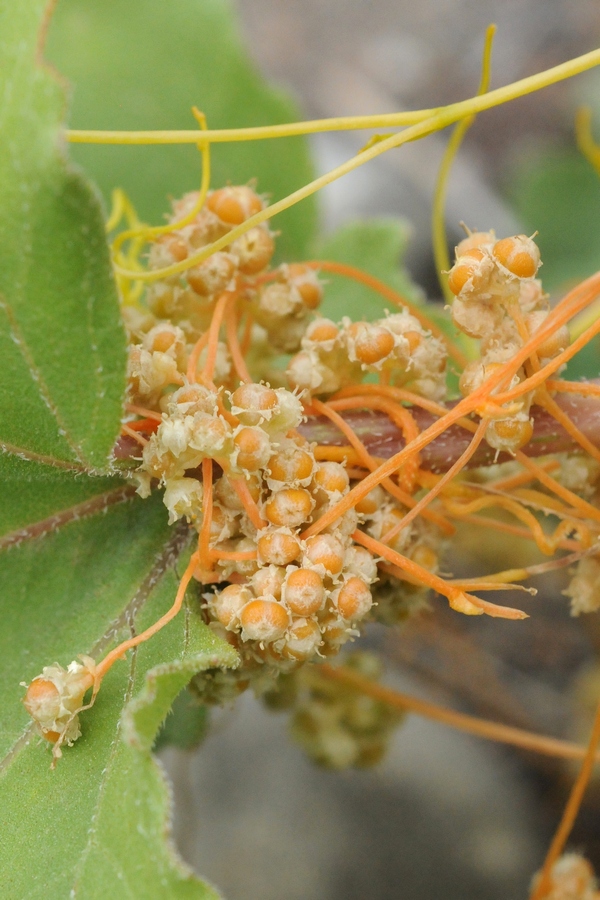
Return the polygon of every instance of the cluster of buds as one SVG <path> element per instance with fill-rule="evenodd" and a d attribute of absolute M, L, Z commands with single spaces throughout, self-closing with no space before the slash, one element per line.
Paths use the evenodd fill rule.
<path fill-rule="evenodd" d="M 94 661 L 87 657 L 82 657 L 82 663 L 73 662 L 65 669 L 56 663 L 43 668 L 41 675 L 35 678 L 27 687 L 27 691 L 23 701 L 26 709 L 34 721 L 40 735 L 55 745 L 55 757 L 60 757 L 60 747 L 64 743 L 70 746 L 81 734 L 78 714 L 84 706 L 84 696 L 94 682 Z"/>
<path fill-rule="evenodd" d="M 451 307 L 452 319 L 461 332 L 480 341 L 480 358 L 466 366 L 459 381 L 461 393 L 466 397 L 481 386 L 500 366 L 513 358 L 531 336 L 541 328 L 549 312 L 548 299 L 536 274 L 541 264 L 539 250 L 533 239 L 522 235 L 496 240 L 494 232 L 473 232 L 456 247 L 456 260 L 448 275 L 448 284 L 455 297 Z M 485 438 L 488 444 L 499 451 L 514 453 L 528 442 L 532 435 L 530 408 L 535 398 L 534 391 L 521 396 L 518 404 L 507 410 L 507 415 L 494 417 L 486 429 Z M 557 355 L 569 344 L 568 330 L 564 325 L 536 349 L 538 364 L 542 364 Z M 520 368 L 506 389 L 516 387 L 526 376 L 525 368 Z"/>
<path fill-rule="evenodd" d="M 322 287 L 314 270 L 302 264 L 285 264 L 266 274 L 275 249 L 274 237 L 266 224 L 259 224 L 232 242 L 227 250 L 214 253 L 205 261 L 182 272 L 159 279 L 150 286 L 145 297 L 145 309 L 125 305 L 124 316 L 131 340 L 129 368 L 130 397 L 134 402 L 154 408 L 168 386 L 184 384 L 187 360 L 194 344 L 209 327 L 218 300 L 226 291 L 237 292 L 256 322 L 255 329 L 261 332 L 269 354 L 297 351 L 312 313 L 322 300 Z M 184 261 L 262 209 L 266 201 L 249 186 L 231 186 L 209 193 L 204 207 L 197 212 L 189 223 L 160 236 L 151 246 L 148 262 L 149 270 L 156 270 Z M 199 193 L 191 192 L 173 204 L 172 223 L 180 221 L 193 212 Z M 224 381 L 231 374 L 231 361 L 225 342 L 218 341 L 215 380 Z M 207 350 L 199 355 L 198 365 L 203 366 Z"/>
<path fill-rule="evenodd" d="M 362 521 L 361 529 L 377 540 L 382 541 L 393 550 L 432 573 L 436 573 L 439 568 L 439 555 L 444 545 L 438 528 L 420 517 L 397 530 L 407 510 L 378 486 L 363 498 L 355 507 Z M 396 625 L 425 607 L 429 591 L 428 586 L 391 576 L 383 570 L 379 570 L 379 578 L 374 587 L 375 602 L 371 614 L 372 619 L 387 626 Z"/>
<path fill-rule="evenodd" d="M 563 593 L 571 600 L 571 614 L 577 616 L 583 613 L 589 613 L 597 611 L 600 607 L 600 559 L 596 556 L 588 556 L 578 561 L 568 586 Z"/>
<path fill-rule="evenodd" d="M 311 313 L 320 305 L 323 295 L 323 289 L 315 271 L 305 265 L 296 263 L 279 266 L 274 279 L 259 287 L 252 300 L 251 307 L 256 323 L 266 331 L 266 340 L 271 350 L 283 353 L 292 353 L 298 350 L 308 325 L 312 318 Z"/>
<path fill-rule="evenodd" d="M 394 731 L 403 719 L 403 714 L 360 692 L 356 687 L 327 679 L 317 667 L 298 669 L 289 675 L 280 676 L 275 686 L 261 697 L 269 709 L 291 712 L 290 730 L 293 738 L 313 761 L 328 768 L 343 769 L 351 767 L 366 768 L 376 765 L 384 755 Z M 361 651 L 352 653 L 344 657 L 345 667 L 370 681 L 377 681 L 382 675 L 381 661 L 372 653 Z"/>
<path fill-rule="evenodd" d="M 565 853 L 554 864 L 550 872 L 550 882 L 543 896 L 547 900 L 600 900 L 600 893 L 593 869 L 588 860 L 576 853 Z M 534 894 L 539 881 L 539 875 L 535 875 L 532 888 Z"/>
<path fill-rule="evenodd" d="M 201 612 L 208 625 L 237 649 L 242 665 L 233 673 L 211 672 L 200 679 L 207 703 L 231 698 L 250 684 L 259 692 L 309 662 L 333 656 L 370 620 L 393 624 L 422 606 L 431 587 L 462 612 L 522 617 L 522 612 L 484 602 L 437 574 L 443 534 L 451 534 L 454 526 L 439 511 L 423 508 L 439 492 L 448 515 L 462 516 L 461 503 L 450 504 L 445 479 L 429 481 L 416 450 L 397 450 L 398 466 L 385 469 L 337 410 L 383 414 L 401 426 L 406 443 L 419 435 L 418 407 L 441 416 L 435 428 L 442 434 L 448 349 L 451 343 L 422 324 L 428 320 L 397 298 L 399 310 L 374 322 L 333 321 L 315 314 L 323 296 L 316 263 L 286 264 L 270 269 L 275 239 L 265 223 L 251 228 L 199 263 L 203 250 L 264 209 L 265 201 L 249 186 L 232 186 L 208 193 L 204 206 L 195 192 L 174 203 L 171 227 L 150 246 L 149 267 L 156 275 L 140 305 L 126 301 L 124 313 L 130 337 L 128 413 L 117 455 L 140 462 L 130 474 L 143 498 L 161 488 L 171 524 L 183 519 L 198 533 L 197 547 L 179 588 L 172 615 L 180 608 L 189 578 L 200 582 Z M 475 233 L 459 244 L 448 282 L 456 296 L 451 313 L 459 329 L 480 341 L 481 359 L 466 366 L 459 383 L 466 398 L 503 364 L 509 373 L 499 388 L 515 387 L 568 343 L 562 327 L 543 342 L 517 372 L 509 363 L 549 315 L 547 300 L 536 277 L 540 257 L 533 240 L 520 236 L 497 241 L 492 233 Z M 89 686 L 96 692 L 102 677 L 121 653 L 121 645 L 94 669 L 90 661 L 46 669 L 29 687 L 25 703 L 44 735 L 58 746 L 79 736 L 77 715 Z M 305 710 L 294 720 L 318 758 L 339 766 L 342 756 L 354 763 L 376 757 L 381 741 L 359 725 L 358 707 L 337 697 L 322 697 L 323 710 L 312 716 Z M 485 438 L 492 447 L 514 453 L 531 437 L 530 408 L 536 396 L 533 390 L 501 408 L 482 389 L 476 412 L 489 419 Z M 584 558 L 570 588 L 575 611 L 590 608 L 598 579 L 596 559 Z M 351 446 L 312 442 L 304 418 L 315 411 L 329 419 Z M 332 733 L 352 732 L 344 752 L 331 751 L 321 726 Z M 264 377 L 283 352 L 291 357 L 273 378 Z M 573 466 L 561 476 L 564 482 L 578 478 Z M 431 498 L 413 496 L 431 483 Z"/>
<path fill-rule="evenodd" d="M 370 586 L 378 574 L 371 553 L 353 543 L 351 536 L 359 521 L 353 509 L 321 534 L 302 540 L 302 532 L 350 489 L 346 468 L 335 462 L 316 462 L 311 445 L 294 431 L 302 419 L 302 406 L 296 395 L 283 388 L 273 389 L 261 384 L 247 382 L 228 395 L 228 414 L 234 425 L 219 411 L 219 394 L 199 384 L 188 385 L 173 392 L 159 427 L 144 448 L 142 464 L 137 474 L 143 494 L 149 492 L 154 479 L 164 486 L 164 500 L 172 523 L 183 516 L 201 532 L 207 514 L 211 520 L 210 551 L 214 559 L 213 574 L 207 579 L 205 564 L 197 574 L 200 581 L 232 581 L 226 588 L 205 595 L 207 614 L 211 623 L 234 643 L 249 665 L 259 661 L 282 667 L 320 655 L 331 655 L 354 634 L 353 627 L 369 613 L 372 603 Z M 204 509 L 204 485 L 196 476 L 203 459 L 217 460 L 222 472 L 212 486 L 211 510 Z M 251 516 L 243 501 L 246 490 L 260 519 Z M 245 487 L 241 497 L 239 491 L 240 479 Z"/>
<path fill-rule="evenodd" d="M 287 377 L 292 386 L 314 395 L 328 394 L 361 380 L 363 373 L 377 373 L 385 378 L 387 383 L 397 386 L 409 386 L 414 393 L 435 401 L 444 399 L 446 392 L 446 370 L 447 354 L 443 342 L 428 332 L 410 312 L 404 310 L 373 322 L 353 322 L 345 317 L 339 326 L 327 318 L 317 318 L 311 322 L 301 342 L 302 350 L 292 358 L 287 369 Z"/>
<path fill-rule="evenodd" d="M 274 237 L 266 224 L 260 224 L 249 230 L 241 237 L 231 243 L 227 250 L 214 253 L 205 261 L 178 274 L 161 279 L 151 286 L 146 297 L 146 305 L 156 317 L 181 325 L 188 334 L 195 336 L 208 328 L 217 299 L 223 292 L 234 288 L 239 278 L 252 279 L 266 269 L 271 261 L 275 248 Z M 249 186 L 230 186 L 209 193 L 205 204 L 194 216 L 192 221 L 161 236 L 151 245 L 148 263 L 150 270 L 161 269 L 185 260 L 230 231 L 264 208 L 265 200 Z M 171 224 L 183 220 L 193 212 L 198 200 L 198 192 L 190 192 L 174 203 Z"/>

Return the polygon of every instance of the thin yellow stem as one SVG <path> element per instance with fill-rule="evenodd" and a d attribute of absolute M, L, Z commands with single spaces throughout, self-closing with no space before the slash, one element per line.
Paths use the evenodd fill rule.
<path fill-rule="evenodd" d="M 466 133 L 476 119 L 474 115 L 462 120 L 455 128 L 449 140 L 439 169 L 435 187 L 432 211 L 432 242 L 436 270 L 443 295 L 447 302 L 451 303 L 454 297 L 442 273 L 451 267 L 447 244 L 445 225 L 445 208 L 449 175 L 454 160 Z M 496 24 L 491 24 L 486 31 L 483 54 L 481 78 L 477 95 L 483 95 L 488 91 L 491 74 L 491 58 L 493 42 L 496 30 Z"/>
<path fill-rule="evenodd" d="M 437 109 L 436 108 L 387 114 L 328 118 L 285 124 L 240 128 L 207 130 L 205 137 L 211 143 L 235 142 L 282 138 L 333 131 L 359 130 L 402 127 L 419 123 L 435 113 Z M 111 144 L 120 145 L 145 145 L 152 144 L 169 145 L 197 143 L 197 132 L 192 130 L 157 130 L 135 131 L 87 130 L 74 129 L 66 131 L 66 139 L 73 143 Z"/>
<path fill-rule="evenodd" d="M 562 64 L 546 71 L 490 92 L 442 108 L 420 122 L 369 147 L 339 166 L 251 217 L 243 224 L 233 229 L 224 236 L 183 261 L 156 271 L 133 274 L 116 265 L 115 270 L 120 275 L 137 278 L 149 282 L 178 274 L 200 263 L 216 252 L 225 248 L 252 228 L 268 220 L 338 179 L 388 151 L 402 145 L 422 138 L 462 119 L 560 81 L 600 64 L 600 49 Z M 211 140 L 207 131 L 203 136 L 203 140 Z"/>
<path fill-rule="evenodd" d="M 204 205 L 210 186 L 210 144 L 204 140 L 197 140 L 197 145 L 201 155 L 202 169 L 201 183 L 198 196 L 193 206 L 185 216 L 179 220 L 171 222 L 165 225 L 152 227 L 139 223 L 117 235 L 112 244 L 113 255 L 116 263 L 118 252 L 125 242 L 134 238 L 141 238 L 144 243 L 183 227 L 192 222 Z M 206 131 L 206 120 L 204 114 L 194 108 L 194 113 L 202 130 Z"/>
<path fill-rule="evenodd" d="M 251 128 L 210 130 L 203 136 L 211 143 L 278 138 L 328 131 L 369 129 L 401 127 L 420 123 L 440 112 L 440 107 L 420 110 L 378 115 L 342 117 Z M 592 68 L 600 63 L 600 50 L 595 50 L 537 74 L 483 95 L 479 104 L 475 104 L 474 108 L 460 111 L 457 119 L 492 107 L 543 88 Z M 188 130 L 162 131 L 158 130 L 138 131 L 113 131 L 72 129 L 66 132 L 67 141 L 78 143 L 111 144 L 176 144 L 197 143 L 197 132 Z M 457 107 L 472 101 L 452 105 Z"/>

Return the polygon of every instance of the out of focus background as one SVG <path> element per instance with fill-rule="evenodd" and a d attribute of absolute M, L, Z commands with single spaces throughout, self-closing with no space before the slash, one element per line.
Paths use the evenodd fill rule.
<path fill-rule="evenodd" d="M 174 785 L 174 839 L 185 860 L 220 888 L 229 900 L 425 900 L 429 898 L 499 900 L 526 898 L 531 875 L 540 865 L 573 776 L 572 766 L 481 742 L 411 716 L 396 732 L 389 754 L 376 770 L 333 772 L 316 769 L 288 737 L 286 715 L 270 713 L 247 695 L 234 708 L 214 714 L 208 736 L 195 752 L 168 746 L 159 755 Z M 593 0 L 421 0 L 420 4 L 403 0 L 237 0 L 238 28 L 256 69 L 292 95 L 303 118 L 387 112 L 434 106 L 472 95 L 477 88 L 485 27 L 496 21 L 492 87 L 501 86 L 596 48 L 600 42 L 600 6 Z M 569 617 L 564 572 L 537 580 L 538 596 L 522 601 L 531 618 L 519 623 L 473 620 L 449 612 L 437 598 L 429 614 L 387 634 L 374 628 L 365 643 L 384 655 L 387 683 L 454 708 L 544 733 L 585 741 L 600 683 L 598 614 L 580 620 Z M 450 244 L 460 237 L 459 222 L 504 234 L 539 231 L 544 283 L 556 295 L 600 266 L 600 181 L 574 145 L 574 113 L 580 103 L 591 105 L 600 136 L 600 73 L 593 72 L 481 115 L 470 131 L 452 171 L 446 208 Z M 187 111 L 192 101 L 207 111 L 211 125 L 222 124 L 209 105 L 225 89 L 217 51 L 200 90 L 183 97 L 182 84 L 212 51 L 192 25 L 181 32 L 181 50 L 174 37 L 176 17 L 190 15 L 191 3 L 60 1 L 50 38 L 50 55 L 74 83 L 72 122 L 77 127 L 194 127 Z M 442 133 L 389 154 L 324 190 L 318 199 L 321 228 L 328 232 L 362 217 L 402 217 L 411 228 L 405 251 L 408 271 L 431 299 L 440 296 L 429 240 L 432 190 L 448 133 Z M 191 149 L 146 150 L 133 172 L 130 151 L 83 147 L 78 158 L 109 195 L 109 187 L 126 181 L 146 217 L 157 219 L 167 193 L 174 195 L 197 184 L 197 162 Z M 497 570 L 500 557 L 520 566 L 538 560 L 523 542 L 507 543 L 465 530 L 448 565 L 456 576 Z M 366 141 L 364 133 L 336 133 L 310 138 L 314 169 L 325 172 L 354 154 Z M 600 867 L 600 788 L 591 788 L 570 843 Z M 299 169 L 291 141 L 256 148 L 258 164 Z M 229 124 L 252 124 L 252 117 L 228 86 Z M 237 178 L 226 150 L 217 159 L 217 172 Z M 588 375 L 598 375 L 598 347 L 587 357 Z M 91 72 L 89 42 L 95 41 L 98 60 Z M 316 212 L 308 210 L 298 226 L 299 231 Z M 216 7 L 214 0 L 196 0 L 198 6 Z"/>
<path fill-rule="evenodd" d="M 306 117 L 315 118 L 435 107 L 473 95 L 479 83 L 484 32 L 491 22 L 498 24 L 493 54 L 492 89 L 525 77 L 597 48 L 600 37 L 600 7 L 592 0 L 482 0 L 424 0 L 420 3 L 385 0 L 365 3 L 354 0 L 238 0 L 237 6 L 249 50 L 263 73 L 295 95 Z M 600 253 L 600 237 L 593 233 L 593 218 L 587 219 L 589 202 L 593 217 L 598 215 L 600 191 L 593 174 L 574 148 L 574 109 L 581 104 L 591 105 L 600 113 L 600 77 L 592 74 L 528 96 L 479 116 L 454 165 L 448 194 L 447 219 L 450 240 L 460 239 L 459 220 L 478 228 L 494 227 L 500 235 L 521 228 L 539 229 L 542 248 L 553 252 L 560 236 L 563 242 L 560 262 L 545 261 L 544 277 L 556 287 L 562 278 L 581 277 L 582 265 L 591 272 L 589 258 Z M 334 227 L 354 216 L 404 215 L 414 227 L 406 261 L 418 281 L 434 294 L 438 288 L 432 261 L 429 223 L 433 185 L 447 138 L 446 132 L 387 155 L 320 193 L 325 227 Z M 311 139 L 318 170 L 328 170 L 358 150 L 365 142 L 363 133 L 336 133 Z"/>

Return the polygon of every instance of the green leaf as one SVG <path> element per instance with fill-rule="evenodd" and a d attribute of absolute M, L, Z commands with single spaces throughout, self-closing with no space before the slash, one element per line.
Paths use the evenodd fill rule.
<path fill-rule="evenodd" d="M 191 691 L 186 688 L 177 696 L 165 721 L 155 741 L 154 749 L 158 750 L 167 745 L 174 745 L 181 749 L 188 750 L 196 749 L 206 735 L 209 724 L 209 714 L 208 707 L 201 704 L 197 696 L 193 695 Z"/>
<path fill-rule="evenodd" d="M 316 246 L 315 259 L 328 260 L 344 263 L 363 270 L 376 277 L 413 302 L 422 300 L 422 294 L 403 267 L 403 259 L 410 234 L 410 227 L 404 220 L 388 218 L 353 222 L 344 226 L 320 241 Z M 381 297 L 371 289 L 353 280 L 325 272 L 322 277 L 327 283 L 324 302 L 320 310 L 322 314 L 335 320 L 347 315 L 354 320 L 366 319 L 371 320 L 385 316 L 385 309 L 393 309 L 392 304 Z"/>
<path fill-rule="evenodd" d="M 100 478 L 86 477 L 75 480 L 70 473 L 11 457 L 11 469 L 9 473 L 5 472 L 2 484 L 3 503 L 0 507 L 0 550 L 21 543 L 25 540 L 34 540 L 74 520 L 103 512 L 112 505 L 122 502 L 133 494 L 134 489 L 115 478 Z"/>
<path fill-rule="evenodd" d="M 46 456 L 87 468 L 104 469 L 118 429 L 125 383 L 125 339 L 109 264 L 100 205 L 92 187 L 67 163 L 58 134 L 65 103 L 63 89 L 50 71 L 38 64 L 38 32 L 46 0 L 31 0 L 27 3 L 4 4 L 0 17 L 0 88 L 3 99 L 2 141 L 0 145 L 0 356 L 4 368 L 0 388 L 0 445 L 11 452 Z"/>
<path fill-rule="evenodd" d="M 298 107 L 281 91 L 273 89 L 261 78 L 241 43 L 228 0 L 174 0 L 148 3 L 143 0 L 61 0 L 51 27 L 48 51 L 49 57 L 74 84 L 71 127 L 83 129 L 193 129 L 198 126 L 190 111 L 194 104 L 207 115 L 209 127 L 220 128 L 274 124 L 299 119 Z M 73 155 L 96 180 L 108 200 L 113 187 L 124 187 L 145 220 L 160 223 L 167 208 L 167 196 L 177 197 L 199 185 L 199 155 L 194 146 L 176 147 L 103 147 L 73 146 Z M 212 145 L 212 186 L 257 180 L 259 190 L 279 199 L 313 178 L 306 141 L 302 138 Z M 311 198 L 276 219 L 276 227 L 282 232 L 277 244 L 283 259 L 303 256 L 316 224 L 316 206 Z"/>
<path fill-rule="evenodd" d="M 3 898 L 75 897 L 84 900 L 109 896 L 211 898 L 216 894 L 186 871 L 164 839 L 168 829 L 168 790 L 148 749 L 173 700 L 194 673 L 208 667 L 236 665 L 236 653 L 202 623 L 195 600 L 160 633 L 116 665 L 106 677 L 94 707 L 82 715 L 82 737 L 65 752 L 55 771 L 50 771 L 48 745 L 32 734 L 18 682 L 30 680 L 52 661 L 66 664 L 82 652 L 100 658 L 114 643 L 156 621 L 172 604 L 178 580 L 172 566 L 187 542 L 187 534 L 168 527 L 160 497 L 147 501 L 131 500 L 109 507 L 105 513 L 67 522 L 41 539 L 24 541 L 0 554 L 0 593 L 4 628 L 0 640 L 0 682 L 3 687 L 3 731 L 0 737 L 0 795 L 3 812 L 3 838 L 0 846 Z"/>

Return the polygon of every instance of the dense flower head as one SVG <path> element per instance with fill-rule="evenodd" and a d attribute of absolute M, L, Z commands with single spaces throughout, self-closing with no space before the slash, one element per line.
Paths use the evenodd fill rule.
<path fill-rule="evenodd" d="M 117 455 L 138 462 L 129 475 L 143 498 L 160 489 L 171 525 L 183 520 L 198 538 L 186 578 L 198 581 L 199 610 L 208 626 L 236 649 L 241 661 L 237 671 L 198 677 L 211 701 L 230 698 L 250 684 L 260 693 L 305 664 L 333 657 L 372 620 L 391 626 L 425 607 L 432 588 L 461 613 L 523 618 L 524 612 L 482 600 L 474 591 L 490 589 L 487 579 L 450 579 L 439 562 L 460 521 L 477 518 L 488 528 L 496 523 L 479 512 L 495 506 L 513 515 L 519 528 L 550 556 L 567 540 L 579 549 L 569 589 L 573 614 L 597 608 L 598 561 L 594 549 L 600 522 L 589 492 L 592 469 L 600 457 L 556 403 L 543 367 L 559 373 L 570 338 L 563 309 L 553 310 L 537 276 L 541 260 L 534 239 L 521 235 L 498 239 L 493 232 L 468 232 L 448 274 L 452 324 L 467 343 L 457 344 L 419 307 L 392 293 L 396 307 L 375 321 L 328 318 L 319 311 L 325 294 L 319 268 L 361 280 L 360 271 L 325 261 L 272 265 L 276 239 L 266 223 L 243 225 L 267 204 L 250 184 L 210 191 L 204 201 L 195 191 L 174 202 L 168 229 L 151 242 L 146 263 L 153 278 L 142 298 L 124 293 L 124 316 L 129 338 L 128 406 Z M 67 700 L 59 669 L 33 680 L 26 705 L 44 733 L 68 742 L 78 736 L 77 713 L 83 694 Z M 532 462 L 524 474 L 522 448 L 528 448 L 534 432 L 534 412 L 541 407 L 581 446 L 579 455 L 567 454 L 552 476 Z M 516 470 L 465 480 L 463 468 L 497 460 L 515 459 Z M 545 534 L 535 519 L 537 509 L 559 518 L 554 534 Z M 447 387 L 456 373 L 462 400 L 454 401 Z M 468 440 L 454 452 L 455 430 L 466 429 Z M 210 253 L 213 241 L 223 242 L 237 228 L 228 245 Z M 180 608 L 187 581 L 183 580 L 173 610 Z M 441 462 L 426 461 L 438 445 Z"/>
<path fill-rule="evenodd" d="M 340 427 L 335 409 L 361 408 L 386 410 L 408 441 L 418 434 L 413 403 L 439 404 L 447 399 L 448 340 L 414 309 L 403 306 L 374 321 L 331 320 L 318 312 L 324 294 L 317 264 L 283 264 L 271 269 L 275 239 L 263 224 L 179 274 L 156 280 L 146 293 L 146 313 L 131 317 L 130 392 L 132 403 L 157 414 L 154 430 L 144 439 L 141 464 L 136 474 L 142 495 L 162 486 L 171 524 L 185 518 L 199 533 L 198 581 L 212 588 L 203 594 L 206 619 L 237 648 L 248 669 L 265 665 L 287 672 L 301 661 L 332 655 L 359 632 L 361 623 L 375 618 L 389 624 L 422 606 L 430 587 L 444 584 L 437 574 L 441 554 L 452 527 L 435 512 L 410 515 L 416 491 L 435 486 L 420 469 L 417 454 L 407 460 L 395 480 L 381 479 L 369 492 L 360 492 L 362 478 L 379 463 L 349 430 L 344 430 L 351 447 L 336 457 L 306 437 L 305 420 L 316 413 L 332 416 L 331 427 Z M 455 297 L 450 310 L 454 326 L 479 349 L 463 366 L 458 385 L 464 399 L 482 396 L 472 412 L 486 420 L 484 441 L 495 452 L 515 455 L 533 435 L 532 409 L 546 388 L 519 390 L 532 373 L 562 352 L 570 341 L 566 324 L 544 333 L 551 307 L 537 275 L 542 260 L 534 240 L 523 235 L 499 239 L 491 232 L 469 232 L 459 244 L 447 281 Z M 212 191 L 191 222 L 177 228 L 177 219 L 194 208 L 198 195 L 190 194 L 173 204 L 172 230 L 150 246 L 149 266 L 156 269 L 185 259 L 264 208 L 265 200 L 249 185 Z M 577 611 L 591 606 L 583 597 L 596 560 L 583 560 L 569 590 Z M 445 592 L 452 606 L 465 612 L 485 609 L 457 588 L 447 584 Z M 544 334 L 531 358 L 498 379 L 540 328 Z M 444 514 L 458 515 L 459 504 L 442 490 Z M 394 389 L 415 401 L 389 408 Z M 494 399 L 502 391 L 511 390 L 519 396 L 503 404 Z M 275 361 L 287 353 L 285 369 Z M 499 385 L 485 390 L 489 378 Z"/>

